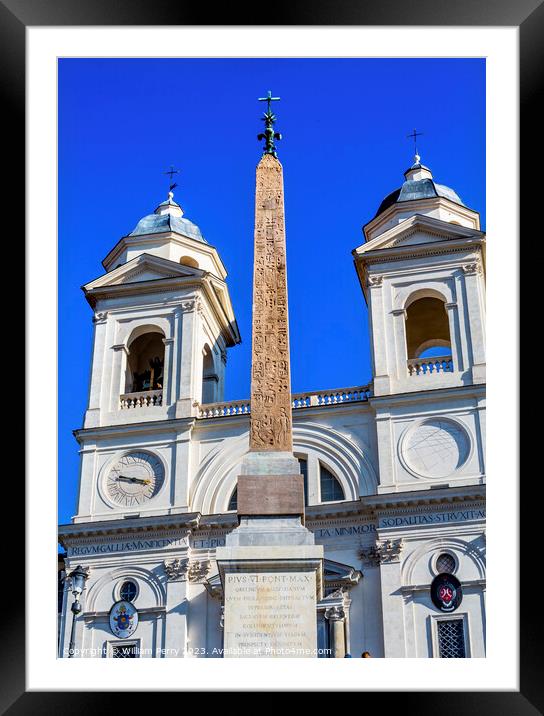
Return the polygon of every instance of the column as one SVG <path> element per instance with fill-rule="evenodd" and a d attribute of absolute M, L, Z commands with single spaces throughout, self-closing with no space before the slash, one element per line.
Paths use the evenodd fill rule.
<path fill-rule="evenodd" d="M 96 313 L 94 320 L 93 355 L 91 363 L 88 408 L 85 415 L 84 427 L 93 427 L 99 425 L 99 415 L 105 351 L 107 326 L 107 313 Z"/>
<path fill-rule="evenodd" d="M 402 382 L 409 376 L 408 372 L 407 363 L 408 355 L 406 345 L 406 331 L 405 324 L 407 317 L 407 311 L 403 308 L 392 310 L 394 318 L 394 331 L 395 343 L 396 365 L 396 379 Z"/>
<path fill-rule="evenodd" d="M 193 388 L 195 364 L 195 326 L 196 316 L 195 307 L 196 299 L 185 302 L 182 306 L 183 310 L 181 322 L 181 340 L 178 346 L 179 355 L 178 386 L 175 418 L 191 417 L 193 411 L 192 407 L 192 403 L 195 398 L 193 394 Z"/>
<path fill-rule="evenodd" d="M 383 276 L 379 275 L 371 275 L 368 279 L 371 327 L 372 343 L 372 351 L 374 367 L 374 391 L 375 395 L 381 395 L 390 393 L 390 379 L 387 358 L 387 341 L 385 321 L 383 295 L 382 288 Z"/>
<path fill-rule="evenodd" d="M 120 395 L 125 393 L 125 385 L 126 363 L 129 354 L 129 350 L 123 343 L 112 346 L 114 352 L 113 356 L 111 392 L 109 409 L 112 413 L 120 409 Z"/>
<path fill-rule="evenodd" d="M 173 354 L 174 338 L 164 338 L 163 341 L 165 347 L 164 356 L 164 377 L 165 379 L 163 387 L 163 406 L 170 406 L 174 401 L 174 392 L 173 377 L 174 367 Z"/>
<path fill-rule="evenodd" d="M 345 611 L 341 608 L 336 606 L 327 610 L 325 615 L 329 622 L 330 634 L 330 642 L 332 650 L 332 658 L 343 658 L 346 653 L 345 628 Z"/>
<path fill-rule="evenodd" d="M 445 309 L 447 314 L 449 327 L 453 367 L 453 372 L 464 372 L 464 364 L 462 352 L 462 347 L 460 337 L 457 304 L 456 302 L 445 303 Z"/>
<path fill-rule="evenodd" d="M 406 658 L 404 611 L 404 597 L 398 592 L 401 584 L 400 567 L 400 561 L 391 561 L 381 563 L 380 570 L 382 605 L 384 649 L 384 657 Z"/>
<path fill-rule="evenodd" d="M 483 308 L 481 300 L 481 294 L 479 286 L 481 270 L 481 264 L 478 262 L 462 266 L 465 276 L 464 280 L 467 305 L 468 322 L 470 334 L 470 342 L 472 350 L 472 373 L 473 383 L 481 383 L 485 382 L 485 367 L 486 363 L 485 350 L 485 332 L 483 320 Z"/>
<path fill-rule="evenodd" d="M 166 611 L 165 640 L 164 644 L 165 650 L 165 657 L 170 658 L 184 658 L 187 646 L 187 616 L 188 608 L 186 572 L 183 568 L 186 564 L 185 560 L 181 560 L 182 565 L 177 576 L 175 575 L 167 581 L 166 600 Z"/>

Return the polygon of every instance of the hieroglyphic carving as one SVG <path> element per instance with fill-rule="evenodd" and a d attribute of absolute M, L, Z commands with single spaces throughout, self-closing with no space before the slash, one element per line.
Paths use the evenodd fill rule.
<path fill-rule="evenodd" d="M 287 306 L 286 259 L 283 184 L 282 165 L 272 154 L 265 154 L 257 166 L 254 251 L 253 318 L 251 395 L 250 450 L 265 450 L 292 451 L 292 427 Z"/>

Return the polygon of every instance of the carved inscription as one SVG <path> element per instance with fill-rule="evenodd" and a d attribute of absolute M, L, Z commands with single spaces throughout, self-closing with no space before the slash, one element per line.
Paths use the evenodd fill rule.
<path fill-rule="evenodd" d="M 316 635 L 315 624 L 316 584 L 315 573 L 298 572 L 294 573 L 233 573 L 225 575 L 225 657 L 316 657 Z"/>
<path fill-rule="evenodd" d="M 253 313 L 250 438 L 250 450 L 264 450 L 292 451 L 292 428 L 287 305 L 286 258 L 282 165 L 273 155 L 265 154 L 257 166 L 254 253 Z"/>

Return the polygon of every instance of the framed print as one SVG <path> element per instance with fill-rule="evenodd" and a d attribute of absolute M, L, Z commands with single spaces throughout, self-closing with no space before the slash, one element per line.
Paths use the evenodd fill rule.
<path fill-rule="evenodd" d="M 516 373 L 518 222 L 537 188 L 525 185 L 518 204 L 518 131 L 533 137 L 543 11 L 539 2 L 488 9 L 477 3 L 377 7 L 316 5 L 277 10 L 271 22 L 220 9 L 211 26 L 197 10 L 163 4 L 35 4 L 3 2 L 4 85 L 10 144 L 25 147 L 28 314 L 26 600 L 19 584 L 4 637 L 4 710 L 10 713 L 103 708 L 102 691 L 187 690 L 376 691 L 419 711 L 535 713 L 542 706 L 531 627 L 515 619 L 523 593 L 518 582 L 518 458 Z M 146 658 L 121 675 L 111 658 Z M 509 365 L 509 405 L 504 405 L 504 364 Z M 524 505 L 522 526 L 530 522 L 533 505 Z M 372 656 L 366 668 L 352 660 Z"/>

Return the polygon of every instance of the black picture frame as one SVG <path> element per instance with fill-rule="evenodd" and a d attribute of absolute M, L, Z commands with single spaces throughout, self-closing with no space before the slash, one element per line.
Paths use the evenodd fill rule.
<path fill-rule="evenodd" d="M 383 0 L 377 3 L 366 0 L 316 0 L 293 3 L 256 4 L 252 7 L 224 3 L 212 9 L 209 5 L 158 0 L 0 0 L 0 54 L 4 159 L 8 148 L 12 151 L 12 162 L 3 166 L 4 175 L 9 174 L 9 184 L 4 192 L 4 207 L 20 207 L 24 183 L 25 121 L 25 30 L 27 26 L 184 25 L 307 25 L 518 26 L 520 41 L 520 149 L 523 162 L 520 214 L 527 224 L 533 206 L 539 206 L 540 182 L 532 182 L 530 168 L 542 168 L 542 115 L 538 106 L 540 82 L 544 65 L 544 0 L 456 0 L 455 4 L 448 0 Z M 4 589 L 11 604 L 4 609 L 0 655 L 0 712 L 12 715 L 54 713 L 86 715 L 104 712 L 109 707 L 108 701 L 127 697 L 128 693 L 78 692 L 27 692 L 25 688 L 25 608 L 20 560 L 23 534 L 4 555 Z M 529 589 L 524 592 L 520 589 L 520 692 L 398 692 L 359 694 L 361 708 L 370 709 L 369 698 L 387 699 L 385 708 L 390 708 L 390 698 L 398 699 L 402 713 L 454 715 L 485 714 L 533 715 L 544 711 L 541 647 L 535 628 L 534 597 Z M 530 498 L 523 503 L 523 524 L 537 523 L 538 501 Z M 530 574 L 528 561 L 533 555 L 531 550 L 524 550 L 520 560 L 521 574 Z M 20 235 L 21 212 L 13 212 L 12 216 Z M 10 483 L 10 490 L 24 490 L 22 481 Z M 505 568 L 504 579 L 517 579 L 517 575 Z M 508 381 L 509 390 L 515 384 L 510 374 Z M 521 543 L 528 528 L 523 526 Z M 4 221 L 9 220 L 9 212 L 4 212 Z"/>

